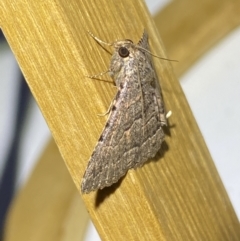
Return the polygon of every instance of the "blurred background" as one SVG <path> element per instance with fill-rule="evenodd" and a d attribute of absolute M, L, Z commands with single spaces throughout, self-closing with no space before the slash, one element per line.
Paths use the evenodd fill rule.
<path fill-rule="evenodd" d="M 183 74 L 179 80 L 193 112 L 225 187 L 233 205 L 236 213 L 240 220 L 240 116 L 240 108 L 238 107 L 240 102 L 240 49 L 239 45 L 240 41 L 240 28 L 237 28 L 216 44 L 193 65 L 188 71 Z M 0 229 L 2 234 L 5 219 L 9 205 L 17 192 L 27 181 L 36 163 L 48 142 L 51 136 L 47 126 L 30 92 L 20 71 L 13 55 L 2 33 L 0 35 L 0 77 L 1 81 L 0 96 Z M 160 9 L 165 7 L 170 1 L 162 0 L 147 0 L 146 2 L 152 15 L 156 14 Z M 100 240 L 96 231 L 90 222 L 86 235 L 85 240 Z"/>

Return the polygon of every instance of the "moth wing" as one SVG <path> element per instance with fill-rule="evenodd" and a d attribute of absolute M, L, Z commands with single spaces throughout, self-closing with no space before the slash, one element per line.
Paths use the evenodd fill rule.
<path fill-rule="evenodd" d="M 155 95 L 157 99 L 158 112 L 159 114 L 160 120 L 162 124 L 163 125 L 167 125 L 167 123 L 165 109 L 162 94 L 161 89 L 158 78 L 156 74 L 155 68 L 153 64 L 152 57 L 149 53 L 145 52 L 145 56 L 148 60 L 149 66 L 150 64 L 153 71 L 152 70 L 153 79 L 155 86 Z M 148 40 L 148 35 L 145 29 L 141 38 L 138 43 L 139 46 L 149 51 L 150 53 L 150 50 Z"/>
<path fill-rule="evenodd" d="M 155 89 L 150 85 L 148 91 L 144 97 L 147 105 L 144 110 L 146 117 L 146 123 L 143 123 L 142 112 L 141 92 L 136 80 L 135 81 L 131 79 L 131 86 L 129 86 L 130 80 L 126 80 L 122 89 L 119 89 L 113 104 L 111 112 L 106 125 L 89 161 L 87 168 L 84 175 L 81 187 L 83 193 L 87 193 L 94 190 L 103 188 L 117 182 L 130 168 L 134 168 L 140 166 L 150 158 L 154 157 L 158 150 L 160 149 L 164 136 L 159 117 L 155 110 L 157 103 L 154 93 Z M 132 86 L 134 82 L 136 85 Z"/>

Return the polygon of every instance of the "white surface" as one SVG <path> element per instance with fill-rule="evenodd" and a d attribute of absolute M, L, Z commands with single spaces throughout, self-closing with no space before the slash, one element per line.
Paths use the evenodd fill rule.
<path fill-rule="evenodd" d="M 85 241 L 101 241 L 101 240 L 93 224 L 91 223 L 93 222 L 90 222 L 88 228 L 86 232 L 85 239 Z"/>
<path fill-rule="evenodd" d="M 240 103 L 240 50 L 239 46 L 240 40 L 240 29 L 238 29 L 210 51 L 189 70 L 181 79 L 181 83 L 200 128 L 223 181 L 229 195 L 240 220 L 240 153 L 239 149 L 240 141 L 240 109 L 237 104 Z M 0 99 L 0 174 L 1 176 L 2 165 L 10 138 L 13 124 L 17 89 L 18 85 L 16 77 L 17 70 L 13 70 L 15 65 L 13 58 L 9 50 L 8 54 L 0 48 L 0 74 L 1 78 Z M 29 108 L 32 109 L 25 126 L 24 131 L 24 141 L 22 145 L 21 160 L 19 167 L 18 184 L 24 183 L 29 175 L 50 134 L 46 125 L 36 105 L 31 103 Z M 86 240 L 96 241 L 100 239 L 92 224 L 87 231 Z M 153 12 L 156 8 L 156 4 L 160 4 L 157 6 L 164 6 L 165 1 L 155 1 L 153 0 L 148 2 L 153 4 L 150 8 Z M 29 149 L 29 143 L 31 143 L 31 149 Z M 33 143 L 36 144 L 34 148 Z"/>
<path fill-rule="evenodd" d="M 16 103 L 19 84 L 18 77 L 19 79 L 19 74 L 16 63 L 14 57 L 10 52 L 6 44 L 0 45 L 0 84 L 1 82 L 0 91 L 0 178 L 3 171 L 4 162 L 7 156 L 8 151 L 12 137 L 13 131 L 12 127 L 15 123 Z"/>
<path fill-rule="evenodd" d="M 28 109 L 29 110 L 27 118 L 24 124 L 22 135 L 22 139 L 19 153 L 18 174 L 16 180 L 16 186 L 22 186 L 27 180 L 35 164 L 35 161 L 37 161 L 41 155 L 51 136 L 50 132 L 42 115 L 35 101 L 32 99 L 29 104 Z"/>
<path fill-rule="evenodd" d="M 171 3 L 171 0 L 145 0 L 146 3 L 151 14 L 154 15 L 161 9 L 165 7 L 170 1 Z"/>

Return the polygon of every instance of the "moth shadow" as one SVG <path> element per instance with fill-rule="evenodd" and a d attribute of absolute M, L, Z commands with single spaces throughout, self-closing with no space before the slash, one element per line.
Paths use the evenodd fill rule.
<path fill-rule="evenodd" d="M 92 76 L 94 77 L 90 76 L 88 76 L 90 79 L 99 81 L 111 84 L 113 84 L 113 81 L 111 80 L 103 79 L 96 77 Z"/>
<path fill-rule="evenodd" d="M 126 175 L 126 174 L 118 180 L 119 181 L 115 183 L 108 187 L 102 188 L 104 189 L 99 189 L 97 192 L 97 193 L 95 201 L 95 207 L 98 208 L 101 204 L 102 202 L 103 204 L 104 200 L 112 194 L 118 189 Z"/>
<path fill-rule="evenodd" d="M 176 127 L 176 125 L 175 124 L 169 125 L 168 123 L 168 126 L 164 126 L 162 127 L 164 132 L 166 135 L 171 137 L 171 132 L 170 131 L 171 129 Z"/>

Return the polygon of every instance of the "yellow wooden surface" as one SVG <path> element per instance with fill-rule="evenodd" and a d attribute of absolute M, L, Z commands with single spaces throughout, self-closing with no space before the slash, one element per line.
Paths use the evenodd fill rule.
<path fill-rule="evenodd" d="M 87 35 L 85 30 L 89 29 L 96 35 L 106 41 L 111 41 L 117 38 L 130 38 L 136 42 L 140 37 L 145 27 L 149 34 L 152 51 L 157 54 L 163 56 L 163 50 L 153 23 L 141 2 L 137 1 L 112 1 L 93 3 L 86 1 L 66 3 L 59 1 L 52 2 L 48 1 L 40 2 L 1 1 L 0 6 L 0 24 L 15 54 L 33 93 L 45 117 L 63 156 L 73 179 L 78 188 L 89 157 L 104 125 L 105 119 L 97 117 L 97 113 L 102 113 L 107 109 L 115 90 L 112 86 L 103 82 L 93 81 L 84 77 L 85 74 L 94 74 L 106 70 L 110 56 L 102 49 Z M 233 240 L 239 240 L 239 224 L 198 129 L 177 81 L 172 73 L 171 63 L 165 61 L 155 60 L 155 65 L 160 77 L 167 109 L 171 109 L 174 113 L 170 120 L 171 127 L 170 131 L 171 135 L 166 138 L 164 155 L 160 160 L 150 162 L 142 168 L 135 171 L 130 171 L 120 184 L 101 192 L 83 196 L 84 201 L 100 235 L 103 240 Z"/>

